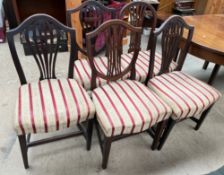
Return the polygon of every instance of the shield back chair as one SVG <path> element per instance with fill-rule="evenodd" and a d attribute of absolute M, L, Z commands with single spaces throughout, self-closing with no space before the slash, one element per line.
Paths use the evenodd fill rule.
<path fill-rule="evenodd" d="M 140 34 L 142 30 L 141 28 L 132 26 L 123 20 L 115 19 L 116 20 L 111 20 L 104 23 L 96 30 L 87 34 L 87 49 L 92 71 L 91 87 L 92 91 L 92 97 L 96 110 L 96 127 L 103 157 L 102 164 L 102 168 L 106 169 L 110 150 L 112 142 L 128 136 L 143 132 L 152 126 L 157 123 L 160 128 L 164 128 L 166 119 L 168 119 L 171 113 L 171 109 L 150 90 L 143 84 L 135 80 L 135 64 L 140 48 Z M 105 67 L 104 71 L 99 70 L 94 60 L 94 55 L 91 49 L 91 39 L 103 32 L 106 40 L 106 48 L 108 55 L 105 59 Z M 132 47 L 133 51 L 132 59 L 130 63 L 127 67 L 122 67 L 121 62 L 121 56 L 123 53 L 123 49 L 122 40 L 126 32 L 132 32 L 135 37 L 136 44 Z M 108 84 L 98 87 L 97 86 L 97 76 L 108 81 Z M 156 131 L 154 137 L 153 145 L 157 145 L 162 134 Z M 130 74 L 129 79 L 122 79 L 128 74 Z"/>
<path fill-rule="evenodd" d="M 153 32 L 154 32 L 157 22 L 157 16 L 156 11 L 153 6 L 149 3 L 139 1 L 135 2 L 132 2 L 123 7 L 121 11 L 120 12 L 120 17 L 121 19 L 128 15 L 130 24 L 136 27 L 143 27 L 143 22 L 146 16 L 150 20 L 148 26 L 150 29 L 150 34 L 148 38 L 148 42 L 146 46 L 148 46 L 146 48 L 142 48 L 140 52 L 139 53 L 138 58 L 136 64 L 136 80 L 140 81 L 141 82 L 147 82 L 146 78 L 151 76 L 148 76 L 149 71 L 149 67 L 150 61 L 150 51 L 152 47 Z M 129 64 L 132 53 L 133 55 L 133 50 L 132 48 L 135 44 L 136 42 L 133 37 L 131 33 L 130 35 L 130 45 L 129 54 L 125 55 L 122 56 L 122 63 L 125 67 Z M 156 56 L 154 62 L 154 75 L 157 75 L 161 66 L 161 54 L 158 52 L 155 53 Z M 170 71 L 173 71 L 176 67 L 176 63 L 173 61 L 170 65 Z"/>
<path fill-rule="evenodd" d="M 90 32 L 94 30 L 101 24 L 105 21 L 111 19 L 115 18 L 116 10 L 113 8 L 109 8 L 105 6 L 101 3 L 96 1 L 86 1 L 84 2 L 79 6 L 72 9 L 67 10 L 67 23 L 69 27 L 72 27 L 72 16 L 78 13 L 79 13 L 79 17 L 81 26 L 83 31 L 84 41 L 85 41 L 83 47 L 82 51 L 83 55 L 87 56 L 86 50 L 86 33 Z M 75 60 L 74 67 L 74 78 L 80 83 L 81 83 L 86 90 L 90 90 L 91 84 L 91 69 L 89 61 L 88 58 L 86 59 Z M 91 40 L 93 53 L 94 53 L 94 56 L 98 56 L 101 51 L 105 50 L 105 39 L 103 34 L 99 34 L 101 35 L 97 36 Z M 98 66 L 103 68 L 104 67 L 103 58 L 99 57 L 97 58 L 99 59 L 95 59 Z M 99 86 L 106 83 L 106 81 L 101 80 L 103 79 L 97 79 L 98 83 L 97 83 Z M 95 48 L 97 47 L 101 48 L 99 49 Z"/>
<path fill-rule="evenodd" d="M 169 18 L 162 24 L 160 28 L 155 30 L 154 35 L 154 48 L 152 52 L 155 52 L 156 42 L 159 35 L 161 36 L 162 61 L 160 70 L 159 75 L 149 80 L 147 84 L 150 89 L 151 89 L 171 107 L 173 112 L 169 121 L 166 129 L 161 139 L 158 149 L 161 149 L 174 125 L 178 122 L 182 121 L 189 118 L 196 122 L 195 130 L 199 129 L 202 123 L 216 101 L 220 98 L 221 94 L 214 88 L 207 84 L 185 73 L 180 71 L 182 67 L 188 51 L 192 39 L 193 33 L 194 28 L 185 23 L 185 21 L 179 16 L 174 15 Z M 174 58 L 177 63 L 177 71 L 169 72 L 169 67 Z M 200 118 L 195 118 L 195 116 L 200 116 Z"/>
<path fill-rule="evenodd" d="M 19 77 L 21 84 L 18 90 L 18 98 L 16 103 L 15 124 L 15 129 L 17 133 L 19 141 L 25 168 L 29 168 L 27 154 L 28 148 L 74 136 L 83 135 L 87 141 L 87 149 L 89 150 L 91 145 L 92 127 L 93 123 L 92 119 L 95 114 L 95 107 L 87 93 L 76 80 L 73 79 L 73 68 L 74 60 L 77 56 L 78 49 L 76 48 L 75 31 L 70 28 L 65 26 L 49 15 L 43 14 L 37 14 L 28 18 L 18 26 L 18 27 L 7 32 L 7 38 L 13 61 Z M 27 82 L 27 74 L 24 70 L 24 66 L 21 62 L 21 58 L 19 58 L 15 44 L 14 36 L 18 34 L 23 35 L 28 45 L 33 57 L 39 71 L 39 81 Z M 57 58 L 59 46 L 65 34 L 70 37 L 71 50 L 69 58 L 68 73 L 67 77 L 58 79 L 56 77 Z M 56 136 L 35 141 L 30 141 L 31 134 L 43 133 L 47 133 L 65 129 L 66 128 L 76 127 L 77 124 L 79 129 L 77 132 L 68 133 L 61 135 L 57 134 Z M 81 124 L 86 121 L 88 121 L 87 127 L 85 127 Z"/>

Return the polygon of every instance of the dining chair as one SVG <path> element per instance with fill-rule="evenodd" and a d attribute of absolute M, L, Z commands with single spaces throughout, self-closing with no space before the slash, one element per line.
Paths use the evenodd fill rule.
<path fill-rule="evenodd" d="M 83 47 L 82 45 L 83 49 L 79 49 L 82 51 L 83 56 L 87 57 L 86 59 L 75 60 L 74 65 L 74 77 L 86 90 L 90 90 L 91 85 L 91 69 L 90 64 L 87 56 L 86 49 L 86 34 L 96 29 L 101 24 L 105 21 L 110 19 L 114 19 L 115 17 L 116 10 L 113 8 L 109 8 L 105 6 L 101 3 L 97 1 L 90 0 L 84 2 L 80 5 L 79 6 L 72 9 L 67 10 L 66 14 L 67 18 L 67 23 L 69 27 L 72 27 L 72 16 L 78 14 L 79 16 L 80 22 L 82 29 L 82 34 L 84 38 Z M 91 42 L 92 43 L 91 48 L 93 50 L 94 56 L 98 56 L 101 52 L 105 50 L 105 39 L 103 34 L 101 34 L 92 39 Z M 103 70 L 104 68 L 104 62 L 103 58 L 99 57 L 96 60 L 95 58 L 97 66 L 102 68 Z M 101 79 L 98 79 L 98 85 L 100 86 L 107 83 L 106 82 Z"/>
<path fill-rule="evenodd" d="M 15 123 L 15 130 L 17 133 L 19 141 L 25 169 L 29 168 L 27 152 L 29 147 L 31 147 L 75 136 L 82 135 L 86 138 L 87 144 L 87 150 L 90 150 L 93 124 L 92 118 L 95 116 L 95 107 L 87 93 L 76 80 L 73 79 L 73 66 L 74 60 L 77 56 L 77 52 L 75 36 L 75 30 L 65 26 L 49 15 L 43 14 L 36 14 L 29 17 L 16 28 L 7 32 L 7 38 L 13 61 L 19 77 L 21 85 L 18 89 L 18 97 L 16 102 Z M 71 47 L 69 58 L 68 71 L 67 77 L 63 78 L 56 78 L 56 70 L 58 63 L 58 52 L 60 43 L 63 42 L 64 35 L 69 36 Z M 15 35 L 23 35 L 26 42 L 32 55 L 31 57 L 19 57 L 17 44 L 15 40 Z M 51 132 L 55 132 L 56 136 L 50 138 L 46 138 L 30 142 L 31 134 L 46 133 L 50 133 Z M 32 71 L 32 75 L 35 75 L 34 69 L 37 68 L 39 75 L 39 80 L 26 81 L 28 76 L 25 67 Z M 78 131 L 64 134 L 58 134 L 54 131 L 61 131 L 67 128 L 75 128 L 78 124 Z M 24 59 L 32 59 L 37 65 L 29 68 L 22 64 Z M 88 126 L 86 128 L 82 123 L 86 121 Z"/>
<path fill-rule="evenodd" d="M 149 128 L 158 123 L 158 128 L 163 128 L 171 113 L 171 109 L 154 93 L 142 83 L 135 81 L 135 64 L 140 48 L 140 34 L 142 30 L 140 27 L 134 27 L 123 20 L 115 19 L 116 20 L 111 20 L 104 23 L 94 31 L 87 34 L 87 50 L 92 72 L 91 85 L 93 102 L 96 109 L 96 129 L 99 140 L 103 158 L 102 163 L 102 168 L 106 169 L 110 150 L 112 142 L 122 138 L 146 131 Z M 94 61 L 94 55 L 91 49 L 91 39 L 103 32 L 105 34 L 106 48 L 108 54 L 105 58 L 106 69 L 102 71 L 98 68 Z M 121 62 L 121 56 L 123 53 L 123 47 L 122 43 L 125 32 L 131 32 L 135 38 L 136 44 L 132 47 L 133 51 L 132 60 L 127 67 L 122 67 Z M 154 134 L 154 138 L 153 145 L 157 145 L 162 133 L 157 132 L 157 129 Z M 109 82 L 107 84 L 99 87 L 97 85 L 97 76 Z M 122 79 L 126 74 L 130 74 L 129 79 Z"/>
<path fill-rule="evenodd" d="M 141 82 L 147 82 L 146 78 L 148 77 L 150 60 L 150 53 L 152 45 L 153 33 L 156 27 L 157 23 L 157 15 L 156 11 L 153 6 L 149 3 L 141 1 L 135 1 L 137 2 L 132 2 L 123 7 L 119 15 L 121 19 L 126 18 L 124 17 L 129 16 L 129 23 L 134 26 L 137 27 L 143 27 L 143 23 L 145 19 L 146 18 L 147 18 L 149 23 L 148 24 L 147 28 L 151 29 L 150 30 L 150 33 L 148 37 L 148 43 L 146 44 L 146 48 L 142 48 L 140 52 L 139 53 L 136 63 L 136 80 L 140 81 Z M 130 36 L 130 46 L 129 53 L 124 55 L 122 55 L 122 65 L 127 66 L 130 62 L 132 57 L 133 51 L 132 47 L 133 48 L 136 43 L 131 33 Z M 161 66 L 161 61 L 162 55 L 158 52 L 155 53 L 154 68 L 154 75 L 157 75 Z M 170 63 L 169 71 L 174 71 L 177 65 L 174 60 L 173 60 L 171 64 Z"/>
<path fill-rule="evenodd" d="M 216 89 L 209 85 L 203 82 L 184 72 L 180 71 L 182 67 L 191 43 L 194 28 L 190 26 L 179 16 L 174 15 L 170 17 L 162 24 L 160 28 L 156 29 L 154 33 L 154 46 L 152 52 L 155 52 L 157 38 L 161 36 L 161 43 L 162 59 L 161 68 L 158 75 L 148 81 L 147 86 L 152 90 L 161 98 L 171 107 L 173 112 L 166 128 L 161 139 L 158 149 L 160 150 L 163 146 L 168 136 L 175 124 L 189 118 L 198 124 L 196 124 L 195 130 L 198 130 L 202 124 L 208 113 L 217 100 L 222 96 Z M 169 67 L 173 59 L 177 62 L 177 67 L 175 71 L 169 73 Z M 200 116 L 198 120 L 197 116 Z"/>

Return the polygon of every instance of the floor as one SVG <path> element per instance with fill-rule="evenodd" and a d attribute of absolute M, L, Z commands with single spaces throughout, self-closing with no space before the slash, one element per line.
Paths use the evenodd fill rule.
<path fill-rule="evenodd" d="M 198 132 L 193 130 L 194 123 L 190 120 L 180 123 L 175 127 L 162 151 L 152 151 L 150 148 L 152 140 L 147 134 L 141 134 L 116 142 L 112 146 L 108 167 L 105 171 L 101 169 L 101 154 L 95 132 L 93 137 L 92 148 L 88 153 L 85 149 L 85 141 L 83 137 L 73 138 L 41 146 L 32 148 L 28 152 L 29 155 L 30 169 L 24 170 L 17 137 L 13 129 L 15 99 L 17 94 L 17 89 L 19 82 L 9 51 L 7 43 L 0 45 L 0 68 L 1 72 L 0 77 L 0 118 L 0 175 L 17 174 L 15 175 L 37 174 L 60 175 L 69 175 L 73 174 L 78 175 L 108 175 L 112 174 L 121 175 L 147 175 L 195 175 L 206 174 L 223 166 L 224 162 L 224 97 L 216 104 L 201 128 Z M 197 58 L 188 55 L 183 70 L 202 80 L 206 81 L 212 69 L 212 63 L 206 71 L 202 69 L 203 61 Z M 30 57 L 23 57 L 22 61 L 29 69 L 25 70 L 32 75 L 28 78 L 34 79 L 37 69 L 30 69 L 34 63 Z M 224 94 L 224 70 L 222 67 L 214 85 L 218 89 Z M 59 76 L 64 76 L 67 69 L 63 68 L 67 60 L 65 61 L 67 53 L 63 53 L 60 60 Z M 42 135 L 35 135 L 34 139 L 42 137 Z M 19 55 L 23 54 L 21 47 Z"/>

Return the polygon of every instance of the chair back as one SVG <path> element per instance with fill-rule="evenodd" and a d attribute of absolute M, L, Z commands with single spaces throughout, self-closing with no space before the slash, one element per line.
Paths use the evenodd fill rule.
<path fill-rule="evenodd" d="M 161 28 L 156 29 L 154 33 L 154 48 L 152 51 L 153 57 L 154 59 L 155 54 L 157 38 L 161 36 L 161 52 L 162 58 L 161 68 L 159 72 L 159 75 L 164 73 L 168 73 L 169 72 L 170 64 L 171 64 L 173 60 L 177 65 L 176 69 L 174 70 L 181 70 L 183 65 L 190 46 L 192 39 L 193 35 L 194 27 L 189 25 L 184 21 L 182 17 L 177 15 L 174 15 L 170 17 L 159 27 Z"/>
<path fill-rule="evenodd" d="M 143 27 L 144 22 L 145 18 L 149 19 L 149 22 L 147 26 L 148 27 L 150 28 L 150 33 L 146 50 L 150 50 L 151 48 L 153 36 L 153 32 L 155 29 L 157 21 L 157 16 L 156 11 L 153 6 L 149 3 L 144 2 L 140 1 L 136 1 L 138 2 L 133 2 L 129 3 L 122 8 L 119 15 L 120 19 L 122 19 L 126 17 L 129 17 L 129 20 L 130 24 L 136 27 Z M 133 50 L 134 45 L 136 44 L 135 37 L 132 32 L 130 35 L 130 47 L 129 52 L 132 52 Z"/>
<path fill-rule="evenodd" d="M 78 15 L 79 17 L 79 21 L 81 25 L 82 29 L 82 34 L 85 40 L 84 41 L 82 46 L 79 47 L 87 48 L 86 47 L 86 33 L 90 32 L 94 30 L 100 26 L 103 22 L 110 19 L 114 19 L 115 17 L 116 10 L 113 8 L 109 8 L 105 6 L 100 2 L 91 0 L 89 0 L 84 2 L 80 5 L 72 9 L 67 10 L 66 15 L 67 25 L 72 28 L 72 16 L 74 15 Z M 95 53 L 94 54 L 96 55 L 103 50 L 104 50 L 104 40 L 105 39 L 100 36 L 98 36 L 92 39 L 92 43 L 95 43 L 95 40 L 101 40 L 103 41 L 99 42 L 98 46 L 92 44 L 92 49 L 93 49 Z"/>
<path fill-rule="evenodd" d="M 27 82 L 23 67 L 22 68 L 21 60 L 18 55 L 17 50 L 15 46 L 15 35 L 19 34 L 25 41 L 30 52 L 35 60 L 40 73 L 39 80 L 47 79 L 56 78 L 55 69 L 58 52 L 61 42 L 65 42 L 65 38 L 70 37 L 70 45 L 72 46 L 70 52 L 70 58 L 68 68 L 68 78 L 73 78 L 73 67 L 74 59 L 78 57 L 77 51 L 75 45 L 76 45 L 75 32 L 73 29 L 66 26 L 62 24 L 54 18 L 48 15 L 44 14 L 36 14 L 29 17 L 16 28 L 11 30 L 7 32 L 7 37 L 10 50 L 13 60 L 16 69 L 20 79 L 21 84 L 26 84 Z"/>
<path fill-rule="evenodd" d="M 106 80 L 111 81 L 115 81 L 122 78 L 126 74 L 131 72 L 131 79 L 134 79 L 135 75 L 135 63 L 138 56 L 138 54 L 140 47 L 140 42 L 141 38 L 139 37 L 142 30 L 143 29 L 139 27 L 135 27 L 122 20 L 116 19 L 108 21 L 107 21 L 100 26 L 95 30 L 94 31 L 87 34 L 87 49 L 88 57 L 89 57 L 92 70 L 92 78 L 91 87 L 93 90 L 96 86 L 96 77 L 99 77 Z M 92 38 L 93 38 L 100 34 L 101 33 L 103 33 L 105 37 L 106 49 L 107 57 L 104 57 L 107 59 L 105 67 L 107 68 L 106 72 L 103 73 L 97 69 L 95 64 L 94 63 L 94 56 L 91 49 L 91 42 Z M 123 37 L 125 36 L 126 32 L 130 32 L 129 31 L 135 34 L 135 38 L 136 44 L 134 45 L 133 52 L 130 64 L 126 67 L 125 68 L 121 66 L 121 57 L 123 53 Z"/>

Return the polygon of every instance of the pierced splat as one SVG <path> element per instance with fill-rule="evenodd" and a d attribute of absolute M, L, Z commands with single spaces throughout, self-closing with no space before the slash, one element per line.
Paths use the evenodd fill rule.
<path fill-rule="evenodd" d="M 30 17 L 23 22 L 20 26 L 13 30 L 7 33 L 7 36 L 11 53 L 22 84 L 26 83 L 26 79 L 15 47 L 14 35 L 19 34 L 21 35 L 23 41 L 25 41 L 29 50 L 33 56 L 38 67 L 40 74 L 40 80 L 54 78 L 56 78 L 55 71 L 56 61 L 59 48 L 60 44 L 65 41 L 65 38 L 70 37 L 71 47 L 70 57 L 69 70 L 68 77 L 73 77 L 73 70 L 72 65 L 74 60 L 77 56 L 77 52 L 75 40 L 75 31 L 72 29 L 65 26 L 52 17 L 48 15 L 42 14 L 38 14 Z"/>
<path fill-rule="evenodd" d="M 177 68 L 174 70 L 181 70 L 188 51 L 193 34 L 193 30 L 194 28 L 185 23 L 185 22 L 180 16 L 174 15 L 169 18 L 163 23 L 161 27 L 154 32 L 155 38 L 155 43 L 153 44 L 156 44 L 156 39 L 160 34 L 162 35 L 161 42 L 162 62 L 160 72 L 159 74 L 165 73 L 169 72 L 169 68 L 172 61 L 175 61 L 177 64 Z"/>
<path fill-rule="evenodd" d="M 138 1 L 140 2 L 134 2 L 130 3 L 123 7 L 120 13 L 120 18 L 123 19 L 127 14 L 129 17 L 129 23 L 134 26 L 137 27 L 143 27 L 143 23 L 146 16 L 150 19 L 151 19 L 150 22 L 149 27 L 151 27 L 151 33 L 148 42 L 147 50 L 151 48 L 152 33 L 154 30 L 156 26 L 156 22 L 157 18 L 155 9 L 154 8 L 151 4 L 144 2 Z M 135 38 L 131 32 L 130 39 L 130 47 L 129 52 L 132 52 L 135 44 L 136 42 L 134 38 Z"/>
<path fill-rule="evenodd" d="M 79 6 L 73 9 L 68 10 L 66 13 L 67 22 L 68 26 L 72 27 L 71 16 L 74 14 L 79 13 L 79 21 L 81 25 L 82 29 L 83 38 L 84 38 L 82 47 L 85 49 L 86 49 L 86 35 L 87 33 L 92 31 L 99 27 L 104 21 L 115 18 L 115 14 L 116 10 L 112 8 L 109 8 L 105 6 L 101 3 L 96 1 L 85 1 Z M 104 42 L 103 35 L 99 36 L 97 36 L 94 38 L 92 38 L 92 48 L 94 51 L 94 55 L 96 55 L 102 51 L 103 49 L 104 51 Z M 96 42 L 97 38 L 100 38 L 101 36 L 102 41 L 98 46 L 94 45 Z"/>
<path fill-rule="evenodd" d="M 66 34 L 61 30 L 52 22 L 39 19 L 34 21 L 22 31 L 21 35 L 24 35 L 24 39 L 27 44 L 28 42 L 28 46 L 31 52 L 34 57 L 40 71 L 40 79 L 56 78 L 55 73 L 55 64 L 59 48 L 60 42 L 62 42 Z"/>
<path fill-rule="evenodd" d="M 142 29 L 139 27 L 134 27 L 125 22 L 121 20 L 111 20 L 106 22 L 93 32 L 87 34 L 87 45 L 88 57 L 89 57 L 92 70 L 92 89 L 94 89 L 96 84 L 96 77 L 98 76 L 102 78 L 110 81 L 114 81 L 119 79 L 121 78 L 130 71 L 132 79 L 135 75 L 135 64 L 138 54 L 140 47 L 140 39 L 141 39 L 138 34 L 140 34 Z M 100 34 L 101 33 L 105 34 L 106 47 L 107 59 L 107 63 L 106 65 L 107 69 L 105 73 L 104 74 L 97 69 L 94 63 L 94 55 L 92 50 L 91 49 L 91 39 Z M 125 36 L 126 31 L 134 32 L 136 39 L 135 37 L 136 44 L 134 48 L 134 54 L 133 54 L 131 63 L 125 68 L 121 67 L 121 56 L 123 53 L 123 49 L 122 51 L 123 44 L 122 44 L 124 35 Z"/>

